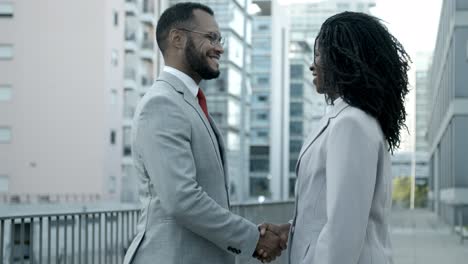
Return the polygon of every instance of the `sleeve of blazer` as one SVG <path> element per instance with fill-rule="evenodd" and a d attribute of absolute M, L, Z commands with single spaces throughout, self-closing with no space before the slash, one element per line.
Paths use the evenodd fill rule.
<path fill-rule="evenodd" d="M 336 264 L 348 263 L 353 264 L 358 263 L 362 247 L 366 237 L 366 231 L 370 209 L 372 202 L 377 170 L 378 154 L 379 143 L 372 131 L 374 126 L 367 125 L 374 120 L 364 114 L 360 116 L 346 116 L 336 120 L 336 123 L 332 126 L 327 139 L 326 170 L 326 197 L 327 221 L 318 238 L 313 263 Z"/>
<path fill-rule="evenodd" d="M 190 123 L 181 108 L 173 101 L 176 99 L 165 96 L 156 96 L 146 103 L 141 112 L 138 122 L 138 137 L 142 140 L 139 144 L 146 170 L 154 185 L 162 206 L 166 212 L 173 216 L 176 222 L 212 242 L 221 248 L 232 254 L 227 248 L 233 248 L 238 249 L 238 256 L 251 257 L 255 250 L 259 235 L 257 227 L 254 223 L 232 213 L 218 204 L 201 189 L 196 180 L 196 170 L 191 145 L 191 128 Z"/>

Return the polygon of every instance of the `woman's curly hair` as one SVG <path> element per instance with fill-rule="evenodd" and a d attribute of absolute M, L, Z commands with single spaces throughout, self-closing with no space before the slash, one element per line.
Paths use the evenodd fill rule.
<path fill-rule="evenodd" d="M 323 90 L 328 101 L 335 95 L 341 96 L 349 105 L 356 107 L 371 115 L 378 120 L 391 152 L 398 148 L 400 144 L 400 130 L 405 127 L 406 113 L 404 105 L 406 96 L 409 91 L 408 86 L 408 74 L 410 58 L 401 44 L 387 29 L 378 18 L 362 13 L 352 12 L 343 12 L 328 18 L 323 24 L 315 41 L 315 45 L 319 52 L 321 61 L 319 65 L 321 77 L 323 81 Z"/>

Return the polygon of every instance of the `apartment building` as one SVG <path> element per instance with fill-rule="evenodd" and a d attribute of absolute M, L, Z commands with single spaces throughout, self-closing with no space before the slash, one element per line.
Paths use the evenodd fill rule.
<path fill-rule="evenodd" d="M 61 1 L 57 0 L 29 1 L 0 0 L 0 203 L 36 203 L 111 201 L 120 201 L 122 195 L 131 195 L 126 188 L 127 180 L 128 138 L 129 120 L 139 97 L 151 83 L 159 66 L 154 40 L 155 14 L 164 6 L 164 2 L 151 0 L 101 1 Z"/>

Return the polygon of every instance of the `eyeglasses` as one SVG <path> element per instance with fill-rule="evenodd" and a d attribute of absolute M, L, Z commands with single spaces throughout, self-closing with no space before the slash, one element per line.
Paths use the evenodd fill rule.
<path fill-rule="evenodd" d="M 223 47 L 225 40 L 220 34 L 213 32 L 204 32 L 186 29 L 187 28 L 177 28 L 180 30 L 200 34 L 207 38 L 212 46 L 214 46 L 218 45 L 222 47 Z"/>

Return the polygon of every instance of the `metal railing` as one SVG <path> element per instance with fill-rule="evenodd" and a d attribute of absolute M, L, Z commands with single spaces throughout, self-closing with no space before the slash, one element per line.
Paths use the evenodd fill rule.
<path fill-rule="evenodd" d="M 464 215 L 466 210 L 468 209 L 468 204 L 458 204 L 454 205 L 454 211 L 455 219 L 453 227 L 453 231 L 460 237 L 460 244 L 464 244 L 464 240 L 468 240 L 468 236 L 466 233 L 468 230 L 466 230 L 465 225 Z"/>
<path fill-rule="evenodd" d="M 21 215 L 0 216 L 0 263 L 45 263 L 49 264 L 56 263 L 122 263 L 125 252 L 136 233 L 136 226 L 139 215 L 139 208 L 132 209 L 79 212 Z"/>
<path fill-rule="evenodd" d="M 16 207 L 0 208 L 0 259 L 0 263 L 16 264 L 21 263 L 57 264 L 106 263 L 122 263 L 125 252 L 136 234 L 136 228 L 140 212 L 138 205 L 132 204 L 96 207 L 105 209 L 91 209 L 79 206 L 72 210 L 73 204 L 52 205 L 47 207 L 32 204 L 25 208 Z M 239 204 L 232 204 L 231 211 L 256 223 L 261 223 L 265 221 L 276 223 L 286 223 L 292 215 L 294 207 L 293 201 L 285 201 L 281 202 L 267 202 L 260 204 L 256 202 Z M 259 263 L 253 258 L 247 261 L 237 260 L 238 264 Z M 273 263 L 286 263 L 283 256 Z M 116 208 L 115 210 L 106 208 Z"/>

